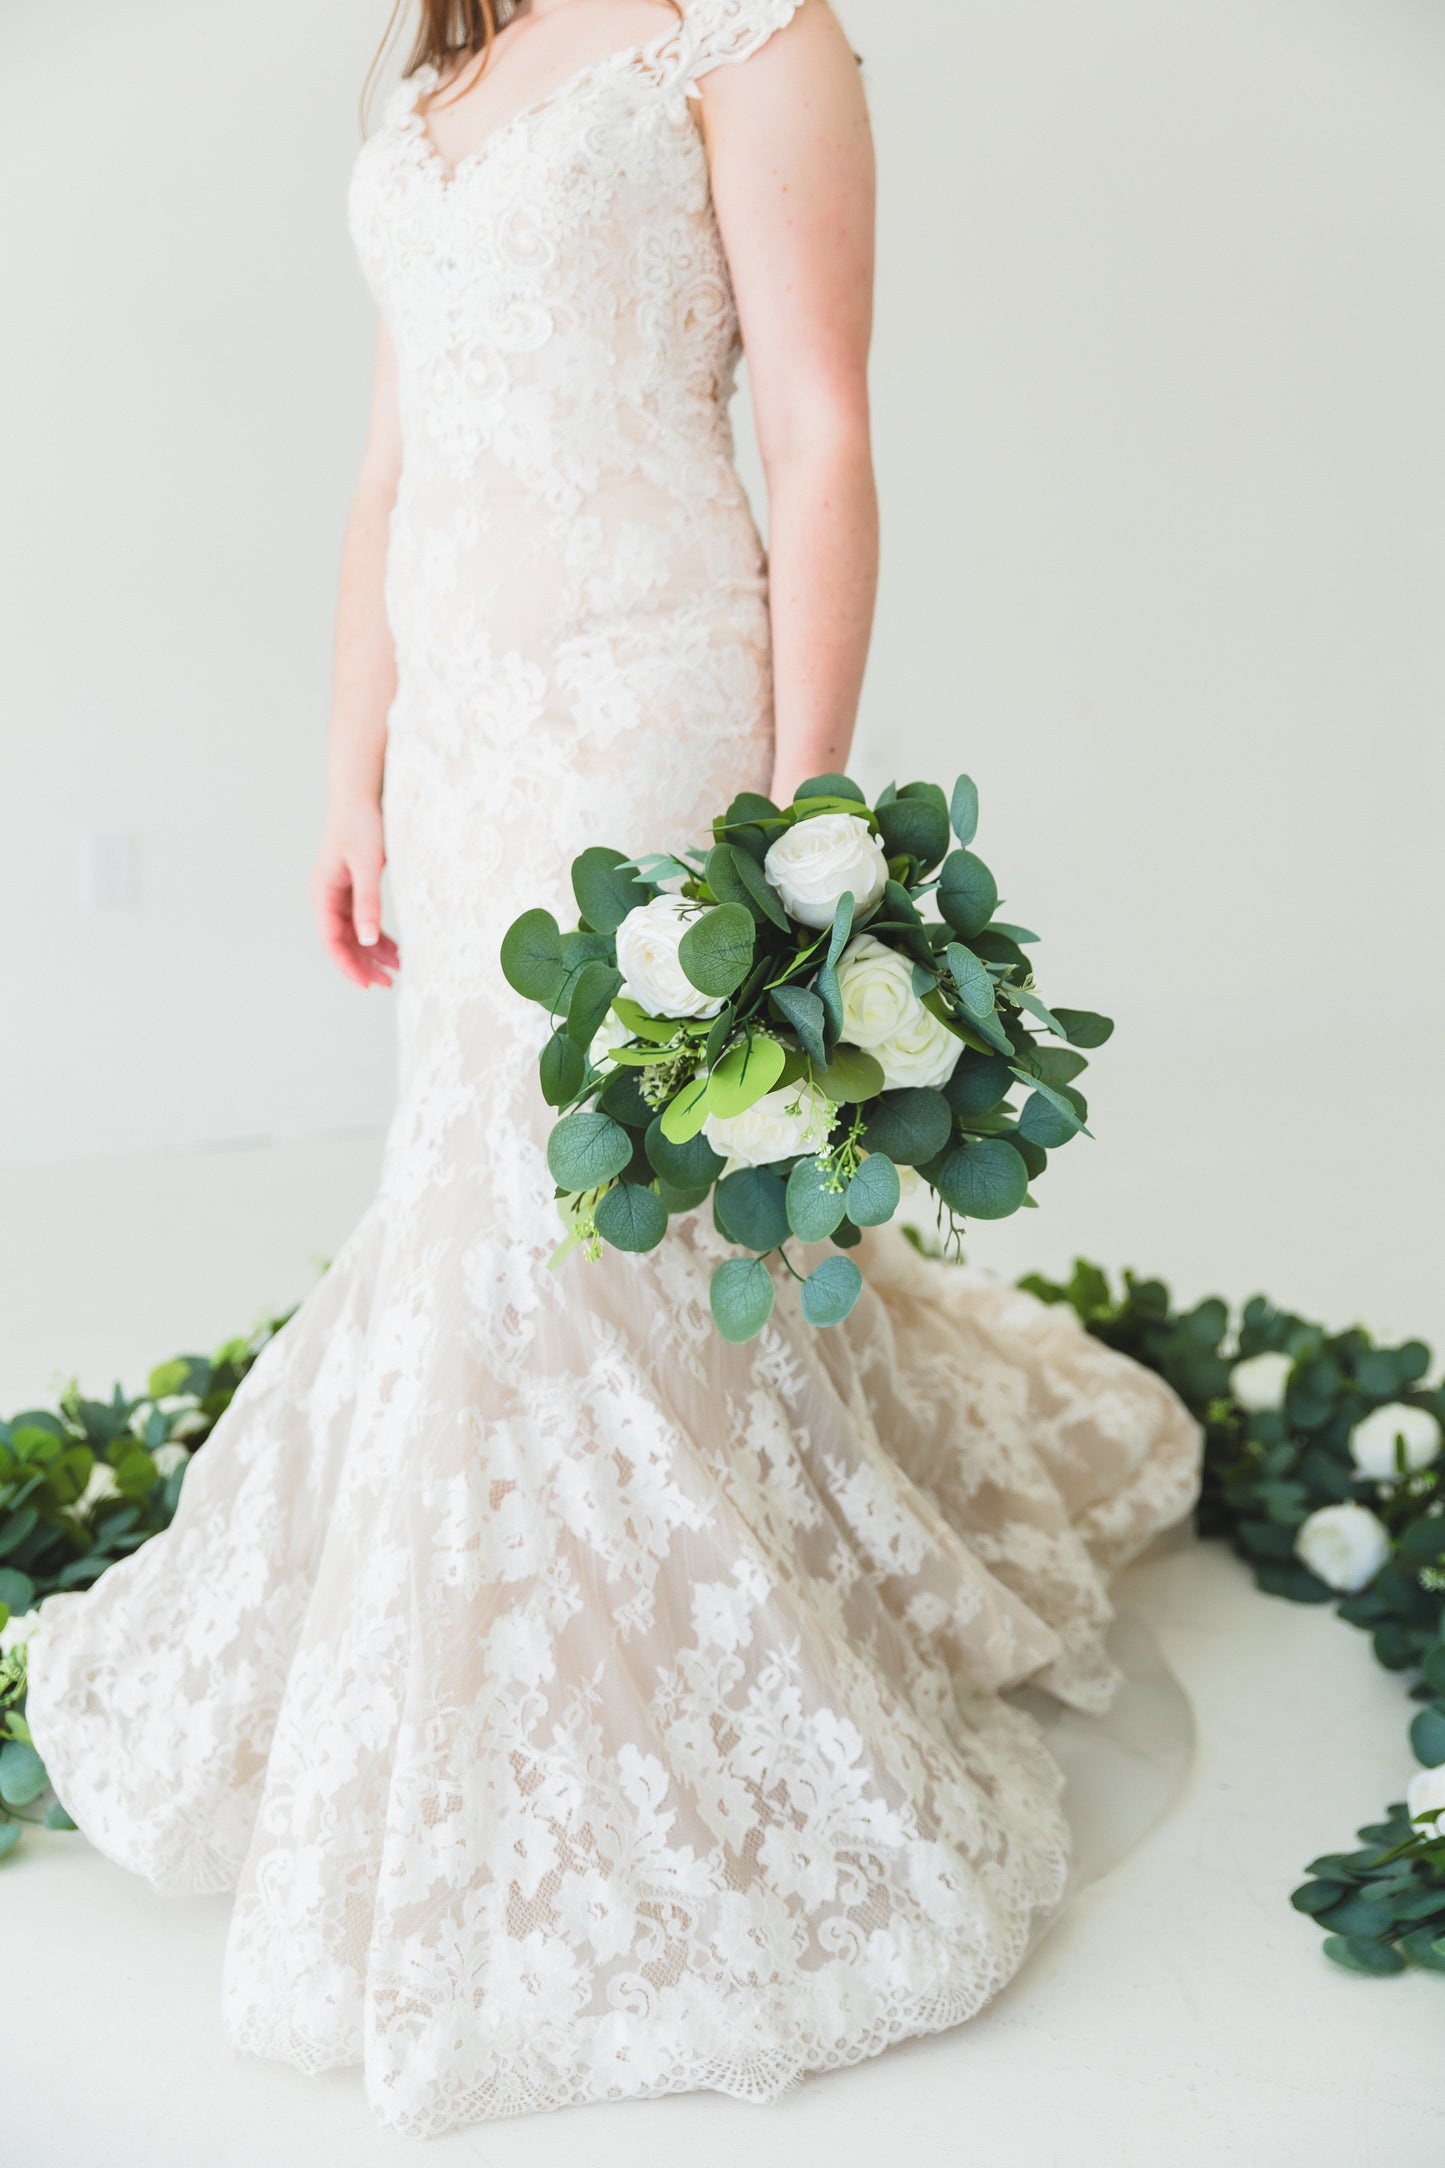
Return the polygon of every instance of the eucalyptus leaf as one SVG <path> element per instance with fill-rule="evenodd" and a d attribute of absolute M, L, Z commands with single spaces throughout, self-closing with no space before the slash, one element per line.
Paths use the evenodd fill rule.
<path fill-rule="evenodd" d="M 967 948 L 958 943 L 950 942 L 945 951 L 948 967 L 965 1009 L 975 1018 L 989 1015 L 995 1007 L 994 983 L 983 963 Z"/>
<path fill-rule="evenodd" d="M 801 1304 L 804 1316 L 813 1326 L 824 1327 L 840 1323 L 850 1314 L 862 1290 L 862 1276 L 856 1264 L 847 1257 L 835 1255 L 824 1259 L 805 1280 L 801 1292 Z"/>
<path fill-rule="evenodd" d="M 683 1144 L 701 1132 L 709 1110 L 708 1103 L 709 1078 L 705 1072 L 686 1083 L 663 1110 L 661 1117 L 661 1133 L 672 1143 Z"/>
<path fill-rule="evenodd" d="M 678 960 L 690 983 L 710 999 L 730 995 L 745 979 L 752 964 L 757 927 L 751 912 L 741 904 L 727 902 L 702 910 L 685 931 L 678 946 Z"/>
<path fill-rule="evenodd" d="M 654 1248 L 666 1233 L 668 1215 L 666 1205 L 654 1190 L 634 1182 L 621 1182 L 606 1192 L 598 1202 L 594 1218 L 598 1233 L 615 1248 L 627 1252 L 642 1252 Z"/>
<path fill-rule="evenodd" d="M 1095 1048 L 1105 1043 L 1112 1034 L 1114 1027 L 1113 1020 L 1093 1012 L 1057 1006 L 1053 1013 L 1070 1045 L 1087 1049 Z"/>
<path fill-rule="evenodd" d="M 881 1225 L 891 1219 L 901 1200 L 901 1185 L 895 1163 L 883 1152 L 871 1152 L 861 1162 L 848 1184 L 846 1195 L 847 1217 L 860 1227 Z"/>
<path fill-rule="evenodd" d="M 866 1102 L 877 1096 L 883 1089 L 883 1071 L 881 1065 L 873 1055 L 849 1045 L 839 1045 L 826 1068 L 815 1070 L 815 1082 L 828 1098 L 837 1104 Z"/>
<path fill-rule="evenodd" d="M 547 1165 L 560 1189 L 569 1192 L 583 1192 L 600 1186 L 622 1172 L 632 1157 L 633 1143 L 627 1130 L 603 1113 L 586 1109 L 566 1116 L 553 1127 L 547 1146 Z"/>
<path fill-rule="evenodd" d="M 841 1187 L 828 1188 L 826 1174 L 814 1157 L 798 1160 L 788 1178 L 785 1199 L 789 1227 L 798 1239 L 806 1243 L 821 1241 L 833 1233 L 845 1216 L 845 1202 Z"/>
<path fill-rule="evenodd" d="M 959 776 L 955 784 L 950 802 L 949 811 L 952 828 L 960 846 L 967 847 L 973 841 L 977 831 L 979 816 L 979 794 L 973 779 L 966 774 Z"/>
<path fill-rule="evenodd" d="M 0 1748 L 0 1801 L 12 1808 L 28 1805 L 48 1787 L 48 1777 L 41 1756 L 32 1744 L 25 1740 L 9 1739 Z"/>
<path fill-rule="evenodd" d="M 787 1239 L 790 1229 L 784 1181 L 768 1168 L 743 1168 L 723 1178 L 714 1190 L 714 1208 L 719 1226 L 728 1239 L 748 1249 L 763 1252 L 772 1251 Z"/>
<path fill-rule="evenodd" d="M 797 1035 L 805 1053 L 820 1067 L 826 1064 L 828 1053 L 825 1041 L 828 1019 L 823 1003 L 816 994 L 801 988 L 785 985 L 775 989 L 772 998 Z"/>
<path fill-rule="evenodd" d="M 887 1089 L 870 1104 L 863 1142 L 868 1152 L 884 1154 L 897 1165 L 921 1166 L 946 1147 L 951 1133 L 950 1105 L 942 1092 L 924 1087 Z"/>
<path fill-rule="evenodd" d="M 947 1206 L 960 1218 L 997 1219 L 1009 1216 L 1021 1207 L 1027 1192 L 1028 1173 L 1020 1156 L 1004 1138 L 963 1139 L 946 1154 L 935 1185 Z"/>
<path fill-rule="evenodd" d="M 611 1009 L 613 998 L 622 986 L 622 976 L 614 967 L 600 960 L 590 960 L 583 965 L 575 978 L 568 998 L 567 1035 L 585 1053 Z"/>
<path fill-rule="evenodd" d="M 832 968 L 836 965 L 852 933 L 856 904 L 852 890 L 844 890 L 836 905 L 828 936 L 825 965 Z"/>
<path fill-rule="evenodd" d="M 793 802 L 795 806 L 805 801 L 822 798 L 836 798 L 848 800 L 866 807 L 864 793 L 852 779 L 843 774 L 822 774 L 808 779 L 795 790 Z"/>
<path fill-rule="evenodd" d="M 769 1319 L 774 1303 L 774 1285 L 767 1267 L 759 1258 L 731 1258 L 716 1267 L 710 1280 L 710 1305 L 717 1328 L 723 1338 L 733 1343 L 746 1342 L 755 1336 Z"/>
<path fill-rule="evenodd" d="M 735 903 L 747 909 L 756 921 L 768 920 L 785 934 L 790 932 L 790 923 L 776 893 L 753 858 L 744 850 L 729 842 L 714 845 L 706 860 L 706 881 L 719 901 Z"/>
<path fill-rule="evenodd" d="M 536 1067 L 542 1072 L 542 1095 L 549 1106 L 564 1106 L 582 1089 L 587 1067 L 582 1049 L 570 1038 L 563 1038 L 560 1032 L 552 1032 Z"/>
<path fill-rule="evenodd" d="M 979 935 L 987 925 L 998 902 L 997 885 L 989 868 L 974 853 L 960 848 L 945 858 L 940 876 L 937 897 L 940 912 L 949 925 L 966 939 Z"/>
<path fill-rule="evenodd" d="M 761 1033 L 752 1033 L 732 1046 L 713 1070 L 706 1088 L 707 1111 L 722 1118 L 731 1118 L 745 1112 L 777 1084 L 785 1063 L 785 1051 L 780 1042 Z"/>
<path fill-rule="evenodd" d="M 600 846 L 587 849 L 572 862 L 571 881 L 580 912 L 590 928 L 605 934 L 613 934 L 631 911 L 647 902 L 652 892 L 647 884 L 638 880 L 631 864 L 620 852 Z"/>
<path fill-rule="evenodd" d="M 515 992 L 550 1009 L 559 1000 L 566 976 L 559 932 L 555 918 L 545 909 L 533 909 L 522 914 L 508 929 L 501 946 L 500 958 L 503 974 Z"/>
<path fill-rule="evenodd" d="M 701 1133 L 681 1142 L 674 1142 L 667 1137 L 660 1117 L 655 1117 L 646 1131 L 645 1146 L 648 1157 L 659 1177 L 679 1190 L 706 1189 L 720 1176 L 726 1163 Z"/>

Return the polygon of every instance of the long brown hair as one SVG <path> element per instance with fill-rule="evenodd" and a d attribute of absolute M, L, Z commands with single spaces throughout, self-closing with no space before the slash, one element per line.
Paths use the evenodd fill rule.
<path fill-rule="evenodd" d="M 408 77 L 427 64 L 435 67 L 441 76 L 470 56 L 488 52 L 499 27 L 515 12 L 516 0 L 421 0 L 413 40 L 401 73 Z M 395 45 L 411 0 L 396 0 L 383 37 L 361 90 L 363 125 L 378 76 Z"/>
<path fill-rule="evenodd" d="M 518 0 L 418 0 L 418 17 L 412 43 L 401 73 L 407 78 L 424 66 L 434 66 L 442 79 L 453 71 L 460 73 L 468 58 L 481 53 L 483 68 L 496 33 L 517 13 Z M 361 101 L 363 126 L 376 80 L 392 50 L 411 0 L 396 0 L 381 43 L 364 82 Z M 675 11 L 681 14 L 676 0 L 671 0 Z"/>

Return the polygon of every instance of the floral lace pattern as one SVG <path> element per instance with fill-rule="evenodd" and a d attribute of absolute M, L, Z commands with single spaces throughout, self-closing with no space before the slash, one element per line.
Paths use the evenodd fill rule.
<path fill-rule="evenodd" d="M 1190 1506 L 1198 1435 L 1168 1390 L 1029 1298 L 918 1257 L 889 1229 L 865 1236 L 866 1292 L 844 1328 L 805 1327 L 786 1284 L 764 1335 L 740 1349 L 715 1336 L 706 1297 L 718 1236 L 695 1215 L 652 1254 L 546 1271 L 557 1238 L 529 1013 L 499 978 L 497 943 L 550 852 L 561 909 L 567 861 L 588 841 L 672 845 L 739 788 L 767 786 L 771 729 L 765 561 L 733 464 L 727 416 L 738 330 L 689 93 L 709 67 L 746 61 L 798 0 L 689 0 L 680 26 L 577 75 L 449 170 L 429 145 L 408 83 L 356 165 L 352 227 L 398 351 L 405 453 L 387 576 L 399 665 L 384 800 L 403 951 L 401 1090 L 378 1195 L 318 1288 L 258 1364 L 188 1473 L 175 1524 L 94 1587 L 48 1600 L 31 1646 L 30 1720 L 63 1800 L 98 1848 L 166 1890 L 237 1891 L 224 1972 L 225 2023 L 236 2044 L 313 2069 L 360 2062 L 377 2116 L 412 2135 L 529 2108 L 703 2087 L 765 2100 L 797 2078 L 968 2016 L 1008 1979 L 1062 1889 L 1068 1852 L 1057 1768 L 1009 1689 L 1029 1679 L 1084 1710 L 1109 1703 L 1107 1573 Z"/>

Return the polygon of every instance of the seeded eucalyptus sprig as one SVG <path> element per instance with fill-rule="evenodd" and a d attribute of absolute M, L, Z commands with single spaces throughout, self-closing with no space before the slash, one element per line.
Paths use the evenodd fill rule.
<path fill-rule="evenodd" d="M 803 1283 L 802 1314 L 817 1325 L 841 1322 L 856 1302 L 863 1280 L 853 1259 L 833 1256 L 800 1275 L 787 1245 L 826 1242 L 845 1252 L 899 1209 L 903 1169 L 914 1169 L 933 1194 L 946 1245 L 956 1248 L 966 1221 L 1002 1218 L 1027 1205 L 1051 1153 L 1086 1131 L 1087 1106 L 1076 1080 L 1113 1025 L 1093 1012 L 1045 1006 L 1027 952 L 1038 937 L 1001 917 L 995 876 L 974 851 L 979 794 L 965 775 L 947 798 L 936 783 L 889 785 L 871 807 L 852 778 L 828 773 L 806 781 L 787 807 L 745 791 L 714 821 L 709 846 L 632 857 L 595 845 L 571 869 L 580 923 L 565 933 L 545 909 L 526 911 L 507 932 L 500 959 L 510 985 L 549 1016 L 539 1067 L 542 1095 L 558 1113 L 547 1154 L 566 1233 L 557 1253 L 649 1250 L 664 1238 L 670 1218 L 710 1202 L 718 1231 L 749 1255 L 728 1260 L 714 1273 L 710 1300 L 719 1330 L 732 1341 L 751 1339 L 774 1308 L 773 1257 Z M 856 973 L 881 966 L 899 1030 L 870 1038 L 847 993 Z M 629 938 L 671 937 L 665 987 L 629 983 Z M 804 896 L 796 869 L 814 843 L 841 856 L 833 890 L 815 875 Z"/>

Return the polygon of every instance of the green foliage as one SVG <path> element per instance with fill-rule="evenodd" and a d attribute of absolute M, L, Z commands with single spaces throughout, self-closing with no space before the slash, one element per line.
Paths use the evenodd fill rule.
<path fill-rule="evenodd" d="M 841 1254 L 824 1259 L 804 1281 L 801 1292 L 801 1302 L 804 1315 L 811 1324 L 821 1327 L 839 1324 L 850 1314 L 862 1289 L 862 1276 L 854 1262 Z"/>
<path fill-rule="evenodd" d="M 738 1258 L 727 1259 L 715 1268 L 710 1281 L 710 1306 L 719 1331 L 729 1342 L 744 1342 L 754 1337 L 767 1321 L 774 1305 L 774 1286 L 767 1267 L 761 1258 Z"/>
<path fill-rule="evenodd" d="M 872 806 L 850 776 L 810 777 L 785 808 L 754 792 L 739 793 L 716 821 L 707 847 L 636 858 L 593 845 L 572 866 L 580 925 L 563 932 L 546 909 L 524 911 L 502 942 L 502 968 L 514 989 L 546 1010 L 550 1026 L 538 1058 L 542 1097 L 557 1114 L 546 1152 L 567 1234 L 559 1252 L 647 1248 L 665 1237 L 667 1217 L 711 1201 L 719 1230 L 760 1257 L 777 1251 L 791 1273 L 787 1243 L 831 1240 L 841 1251 L 900 1210 L 899 1168 L 917 1168 L 946 1246 L 956 1248 L 967 1220 L 1000 1218 L 1028 1205 L 1053 1152 L 1087 1129 L 1080 1046 L 1102 1043 L 1113 1026 L 1086 1010 L 1050 1010 L 1039 995 L 1025 947 L 1038 939 L 1027 927 L 996 920 L 997 882 L 975 850 L 979 792 L 966 775 L 946 791 L 927 780 L 886 786 Z M 860 928 L 906 961 L 917 1026 L 934 1017 L 957 1043 L 955 1069 L 939 1087 L 887 1087 L 880 1051 L 848 1041 L 840 964 Z M 802 822 L 840 814 L 864 824 L 870 863 L 865 903 L 843 886 L 821 928 L 794 919 L 768 872 L 769 852 Z M 651 922 L 663 966 L 674 944 L 679 975 L 716 1010 L 705 1017 L 652 1014 L 618 967 L 617 940 L 625 919 L 660 896 L 659 882 L 672 891 Z M 804 1142 L 762 1169 L 730 1163 L 718 1124 L 739 1124 L 766 1096 L 788 1110 L 763 1132 Z M 851 1270 L 827 1275 L 802 1307 L 805 1317 L 830 1315 L 828 1291 L 852 1285 Z M 738 1275 L 723 1312 L 736 1323 L 740 1290 L 760 1306 L 761 1281 Z M 628 971 L 649 977 L 629 949 Z"/>
<path fill-rule="evenodd" d="M 190 1454 L 204 1442 L 262 1351 L 287 1320 L 270 1320 L 249 1337 L 228 1341 L 211 1358 L 188 1354 L 156 1367 L 140 1397 L 126 1397 L 118 1386 L 108 1401 L 91 1400 L 69 1387 L 56 1410 L 27 1410 L 0 1424 L 0 1627 L 58 1592 L 88 1587 L 107 1568 L 170 1525 Z M 0 1657 L 0 1859 L 14 1849 L 26 1821 L 58 1829 L 75 1826 L 57 1800 L 38 1812 L 49 1782 L 25 1721 L 26 1656 L 23 1642 Z"/>
<path fill-rule="evenodd" d="M 1411 1691 L 1422 1704 L 1409 1727 L 1412 1749 L 1428 1768 L 1445 1764 L 1445 1458 L 1384 1483 L 1360 1476 L 1349 1451 L 1351 1432 L 1376 1407 L 1403 1400 L 1445 1421 L 1445 1389 L 1422 1386 L 1432 1358 L 1423 1341 L 1379 1348 L 1360 1326 L 1336 1334 L 1254 1296 L 1235 1319 L 1218 1297 L 1176 1311 L 1165 1283 L 1126 1272 L 1117 1293 L 1100 1267 L 1080 1260 L 1065 1285 L 1034 1276 L 1020 1284 L 1047 1302 L 1068 1304 L 1094 1336 L 1160 1374 L 1179 1394 L 1203 1427 L 1206 1450 L 1198 1522 L 1201 1533 L 1231 1542 L 1265 1593 L 1314 1604 L 1334 1603 L 1341 1618 L 1370 1634 L 1376 1657 L 1386 1669 L 1415 1676 Z M 1291 1902 L 1326 1931 L 1325 1954 L 1344 1968 L 1381 1977 L 1414 1967 L 1445 1972 L 1445 1838 L 1438 1819 L 1413 1823 L 1402 1803 L 1388 1808 L 1386 1821 L 1360 1829 L 1364 1850 L 1315 1859 Z M 1391 1542 L 1391 1557 L 1364 1590 L 1339 1596 L 1300 1562 L 1296 1544 L 1311 1513 L 1344 1502 L 1365 1506 L 1382 1522 Z M 1240 1361 L 1262 1354 L 1283 1354 L 1291 1365 L 1282 1407 L 1251 1411 L 1234 1398 L 1231 1373 Z M 1082 1044 L 1076 1015 L 1064 1011 Z"/>

